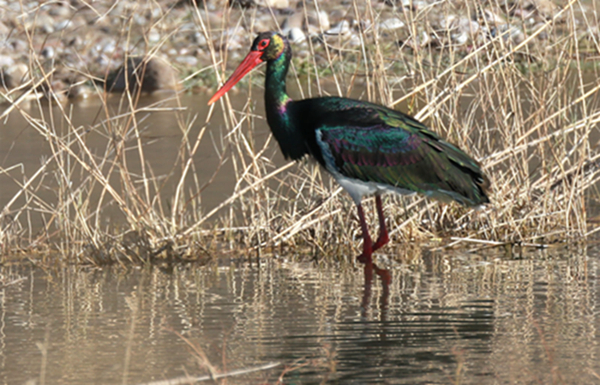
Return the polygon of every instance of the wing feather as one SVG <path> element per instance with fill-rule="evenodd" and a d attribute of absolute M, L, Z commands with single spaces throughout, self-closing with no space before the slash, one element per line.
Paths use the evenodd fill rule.
<path fill-rule="evenodd" d="M 399 112 L 377 105 L 340 98 L 327 98 L 324 108 L 328 111 L 318 119 L 319 125 L 315 129 L 318 133 L 317 143 L 320 148 L 325 166 L 346 177 L 424 194 L 443 200 L 451 199 L 468 206 L 478 205 L 489 202 L 486 192 L 489 183 L 477 162 L 455 146 L 443 140 L 420 122 Z"/>

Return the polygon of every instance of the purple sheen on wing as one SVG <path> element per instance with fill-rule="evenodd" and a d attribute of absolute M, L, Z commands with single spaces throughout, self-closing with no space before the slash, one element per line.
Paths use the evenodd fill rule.
<path fill-rule="evenodd" d="M 413 135 L 408 137 L 404 143 L 399 143 L 394 152 L 390 150 L 389 144 L 386 149 L 374 148 L 367 145 L 360 146 L 342 139 L 335 139 L 329 142 L 331 150 L 335 157 L 339 157 L 344 162 L 358 166 L 381 166 L 385 167 L 404 166 L 414 164 L 421 160 L 423 155 L 420 151 L 416 151 L 421 141 L 417 136 Z"/>

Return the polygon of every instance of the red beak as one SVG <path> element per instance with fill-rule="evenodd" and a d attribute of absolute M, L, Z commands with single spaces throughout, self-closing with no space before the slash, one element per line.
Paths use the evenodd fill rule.
<path fill-rule="evenodd" d="M 210 105 L 217 101 L 249 72 L 255 67 L 263 61 L 261 57 L 263 52 L 257 51 L 250 51 L 231 76 L 227 81 L 212 97 L 207 104 Z"/>

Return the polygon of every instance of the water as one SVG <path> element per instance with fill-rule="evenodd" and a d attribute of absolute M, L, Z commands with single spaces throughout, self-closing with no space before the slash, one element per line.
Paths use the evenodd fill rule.
<path fill-rule="evenodd" d="M 281 375 L 285 384 L 407 384 L 600 383 L 600 263 L 597 249 L 583 250 L 560 250 L 533 253 L 518 261 L 500 256 L 436 252 L 391 266 L 392 283 L 387 288 L 378 277 L 366 283 L 361 266 L 340 265 L 318 266 L 313 262 L 296 261 L 293 255 L 265 256 L 262 261 L 234 260 L 206 266 L 180 265 L 165 269 L 157 267 L 131 268 L 36 267 L 33 263 L 4 264 L 0 269 L 0 383 L 93 384 L 123 383 L 136 384 L 181 377 L 207 375 L 209 364 L 217 374 L 278 363 L 277 367 L 227 378 L 218 383 L 237 384 L 275 384 Z"/>
<path fill-rule="evenodd" d="M 50 221 L 45 211 L 31 210 L 25 194 L 17 195 L 22 189 L 22 183 L 35 175 L 43 164 L 58 152 L 56 147 L 52 148 L 45 133 L 37 131 L 23 116 L 28 115 L 46 121 L 50 131 L 60 137 L 65 137 L 75 128 L 80 129 L 80 134 L 88 150 L 98 163 L 118 161 L 124 162 L 128 171 L 136 181 L 142 171 L 140 157 L 136 147 L 136 138 L 132 128 L 130 109 L 124 106 L 120 95 L 112 95 L 104 105 L 101 100 L 94 98 L 62 107 L 70 119 L 70 123 L 66 122 L 60 108 L 56 106 L 29 104 L 22 106 L 24 114 L 12 112 L 3 122 L 0 137 L 0 210 L 6 210 L 13 217 L 18 217 L 33 235 L 38 232 Z M 159 94 L 142 97 L 139 102 L 136 117 L 144 150 L 145 169 L 161 184 L 156 195 L 163 195 L 166 207 L 174 195 L 179 182 L 184 132 L 192 147 L 207 117 L 206 97 L 186 94 L 177 96 L 169 94 Z M 235 182 L 231 161 L 226 159 L 219 172 L 215 174 L 221 161 L 215 147 L 222 151 L 220 138 L 223 134 L 223 118 L 221 113 L 214 115 L 199 149 L 192 158 L 194 179 L 186 180 L 186 192 L 195 187 L 195 183 L 213 180 L 202 192 L 201 197 L 202 210 L 207 211 L 216 206 L 232 193 Z M 55 161 L 34 179 L 34 187 L 30 188 L 44 204 L 55 207 L 61 199 L 59 192 L 64 182 L 56 171 L 57 166 Z M 96 208 L 102 192 L 97 186 L 88 186 L 85 181 L 90 171 L 81 172 L 76 161 L 65 157 L 61 162 L 61 167 L 70 171 L 69 180 L 72 190 L 84 185 L 92 196 L 91 205 Z M 102 213 L 102 221 L 111 226 L 124 223 L 125 219 L 119 208 L 107 204 Z M 102 170 L 116 189 L 120 190 L 122 180 L 118 169 L 107 168 Z M 125 136 L 125 157 L 115 156 L 115 143 L 110 138 Z M 258 141 L 267 139 L 268 128 L 263 127 L 263 131 L 257 134 Z M 23 207 L 29 207 L 26 221 L 17 214 Z M 79 154 L 86 153 L 74 144 L 74 151 Z M 19 196 L 10 206 L 5 207 L 15 196 Z M 41 183 L 44 188 L 38 188 L 37 183 Z M 194 115 L 198 117 L 192 124 Z"/>

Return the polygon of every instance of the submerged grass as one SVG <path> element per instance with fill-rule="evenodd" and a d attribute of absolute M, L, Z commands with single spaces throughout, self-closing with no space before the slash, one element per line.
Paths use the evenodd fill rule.
<path fill-rule="evenodd" d="M 276 162 L 273 157 L 273 139 L 258 140 L 255 134 L 263 124 L 261 87 L 253 86 L 245 103 L 232 103 L 228 98 L 207 110 L 206 116 L 188 116 L 177 93 L 168 97 L 169 107 L 163 102 L 143 106 L 139 91 L 124 92 L 116 105 L 102 86 L 95 85 L 95 93 L 104 106 L 91 126 L 74 126 L 70 111 L 52 87 L 54 68 L 40 61 L 33 43 L 29 48 L 31 80 L 19 89 L 2 93 L 9 103 L 1 118 L 20 113 L 34 132 L 44 138 L 50 151 L 34 173 L 17 163 L 0 166 L 0 178 L 19 187 L 18 192 L 1 203 L 0 220 L 0 253 L 55 251 L 69 260 L 95 263 L 197 260 L 225 252 L 293 248 L 298 252 L 335 258 L 354 254 L 358 246 L 359 230 L 352 201 L 315 165 Z M 597 29 L 598 14 L 580 16 L 580 1 L 572 0 L 518 41 L 509 40 L 506 34 L 487 35 L 472 46 L 456 45 L 443 32 L 431 30 L 430 18 L 452 15 L 456 7 L 471 15 L 481 11 L 479 2 L 442 3 L 415 10 L 403 8 L 381 8 L 354 0 L 345 17 L 364 22 L 357 30 L 358 44 L 351 44 L 341 37 L 314 39 L 299 47 L 288 82 L 298 98 L 329 94 L 350 95 L 400 108 L 427 122 L 429 126 L 479 160 L 492 182 L 491 205 L 479 211 L 429 201 L 421 197 L 387 197 L 384 203 L 393 242 L 436 246 L 478 242 L 492 246 L 514 243 L 539 246 L 554 242 L 582 240 L 598 231 L 588 221 L 590 204 L 598 201 L 600 118 L 597 58 L 600 54 L 598 35 L 581 33 L 581 22 Z M 227 61 L 237 65 L 239 58 L 228 58 L 226 30 L 229 26 L 244 25 L 250 42 L 256 33 L 257 9 L 241 12 L 224 7 L 220 26 L 203 10 L 190 7 L 190 16 L 207 43 L 212 66 L 198 70 L 206 80 L 210 71 L 221 79 Z M 142 133 L 155 112 L 171 113 L 182 140 L 170 174 L 155 175 Z M 207 211 L 201 198 L 227 161 L 236 181 L 232 191 L 216 208 Z M 210 178 L 199 180 L 194 160 L 202 143 L 210 143 L 219 160 Z M 124 21 L 121 39 L 146 56 L 157 56 L 167 39 L 151 45 L 143 33 L 137 41 Z M 398 16 L 407 23 L 400 33 L 385 32 L 375 27 L 386 14 Z M 91 135 L 105 136 L 106 148 L 90 148 L 87 138 Z M 119 211 L 119 225 L 106 222 L 108 208 Z M 305 5 L 307 11 L 317 11 L 326 4 L 316 1 Z M 223 116 L 224 125 L 215 128 L 216 113 Z M 140 6 L 124 19 L 128 20 L 146 9 Z M 488 2 L 487 7 L 502 10 L 503 3 Z M 34 99 L 29 109 L 20 104 L 25 98 Z M 254 76 L 254 83 L 262 85 L 262 76 Z M 41 228 L 31 225 L 40 217 Z M 85 75 L 91 82 L 95 78 L 90 72 Z M 189 86 L 191 76 L 181 81 Z M 177 187 L 165 190 L 167 182 Z M 165 35 L 177 33 L 176 27 Z"/>

